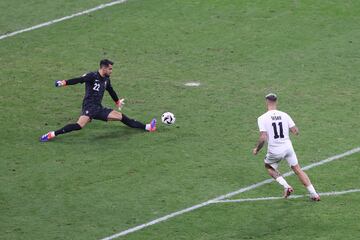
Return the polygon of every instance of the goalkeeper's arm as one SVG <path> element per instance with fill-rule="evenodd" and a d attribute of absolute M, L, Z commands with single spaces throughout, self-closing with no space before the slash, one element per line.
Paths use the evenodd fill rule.
<path fill-rule="evenodd" d="M 84 76 L 82 76 L 82 77 L 70 79 L 68 80 L 59 80 L 55 81 L 55 85 L 56 87 L 60 87 L 70 85 L 74 85 L 80 83 L 84 83 L 86 81 L 86 77 Z"/>
<path fill-rule="evenodd" d="M 111 97 L 120 111 L 122 108 L 125 104 L 125 99 L 119 99 L 119 98 L 116 93 L 114 89 L 112 87 L 110 81 L 109 82 L 106 88 L 106 89 L 109 93 Z"/>

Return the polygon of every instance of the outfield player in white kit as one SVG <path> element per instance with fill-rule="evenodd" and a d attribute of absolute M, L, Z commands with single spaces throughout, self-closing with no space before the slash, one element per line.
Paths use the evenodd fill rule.
<path fill-rule="evenodd" d="M 281 175 L 277 168 L 280 161 L 283 159 L 287 160 L 289 165 L 309 192 L 311 200 L 320 201 L 320 197 L 315 190 L 308 176 L 301 168 L 298 163 L 297 157 L 289 137 L 289 131 L 298 136 L 299 131 L 291 117 L 286 113 L 277 110 L 277 98 L 276 94 L 271 93 L 265 96 L 266 100 L 267 112 L 262 115 L 258 118 L 258 123 L 260 134 L 259 140 L 256 146 L 253 150 L 253 154 L 256 155 L 261 149 L 266 141 L 268 141 L 268 147 L 266 156 L 264 160 L 266 168 L 271 177 L 273 177 L 278 183 L 284 187 L 284 197 L 287 198 L 294 190 Z"/>

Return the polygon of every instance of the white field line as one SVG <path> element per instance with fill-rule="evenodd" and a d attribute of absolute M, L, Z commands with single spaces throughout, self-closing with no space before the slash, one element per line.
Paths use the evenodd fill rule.
<path fill-rule="evenodd" d="M 284 199 L 284 197 L 262 197 L 258 198 L 253 198 L 239 199 L 235 199 L 227 200 L 229 199 L 215 201 L 212 203 L 232 203 L 247 202 L 258 201 L 275 200 Z M 320 196 L 325 196 L 342 195 L 352 193 L 360 192 L 360 189 L 350 189 L 352 190 L 339 191 L 335 192 L 331 192 L 319 193 Z M 292 195 L 287 199 L 292 199 L 306 197 L 309 195 Z"/>
<path fill-rule="evenodd" d="M 13 32 L 2 35 L 0 35 L 0 40 L 22 33 L 30 31 L 47 26 L 63 21 L 76 17 L 93 12 L 101 9 L 126 2 L 128 0 L 118 0 L 108 3 L 99 5 L 93 8 L 89 9 L 70 15 L 57 19 L 46 22 L 27 28 L 23 29 Z"/>
<path fill-rule="evenodd" d="M 275 180 L 272 179 L 268 179 L 252 185 L 251 185 L 218 197 L 182 210 L 175 212 L 143 224 L 134 227 L 101 239 L 102 240 L 111 240 L 140 230 L 155 224 L 165 221 L 169 219 L 197 209 L 208 205 L 221 200 L 229 198 L 233 196 L 256 188 L 264 185 Z M 360 147 L 358 147 L 338 155 L 336 155 L 318 162 L 309 165 L 303 168 L 305 171 L 312 168 L 344 157 L 360 152 Z M 293 174 L 291 171 L 283 175 L 289 176 Z"/>

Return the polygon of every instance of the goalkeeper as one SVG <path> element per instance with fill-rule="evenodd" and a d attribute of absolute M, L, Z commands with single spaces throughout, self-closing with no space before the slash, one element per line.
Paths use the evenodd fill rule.
<path fill-rule="evenodd" d="M 110 82 L 110 77 L 113 67 L 113 62 L 107 59 L 105 59 L 100 61 L 100 67 L 98 71 L 85 74 L 81 77 L 67 80 L 60 80 L 55 82 L 55 87 L 61 87 L 81 83 L 85 83 L 85 95 L 83 101 L 81 115 L 76 123 L 69 124 L 58 130 L 49 132 L 43 135 L 40 139 L 41 142 L 46 142 L 56 137 L 56 136 L 74 131 L 80 130 L 93 119 L 105 121 L 120 121 L 129 127 L 142 129 L 146 131 L 152 132 L 156 130 L 156 119 L 154 119 L 148 124 L 144 124 L 128 117 L 122 113 L 102 106 L 101 104 L 105 90 L 107 90 L 120 111 L 124 104 L 124 99 L 119 99 Z"/>

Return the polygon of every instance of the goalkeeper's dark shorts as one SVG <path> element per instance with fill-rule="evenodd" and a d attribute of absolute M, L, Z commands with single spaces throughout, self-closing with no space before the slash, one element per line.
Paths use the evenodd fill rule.
<path fill-rule="evenodd" d="M 104 121 L 108 121 L 108 118 L 109 114 L 114 110 L 100 106 L 83 106 L 81 115 L 83 115 L 87 116 L 91 119 L 95 119 Z"/>

